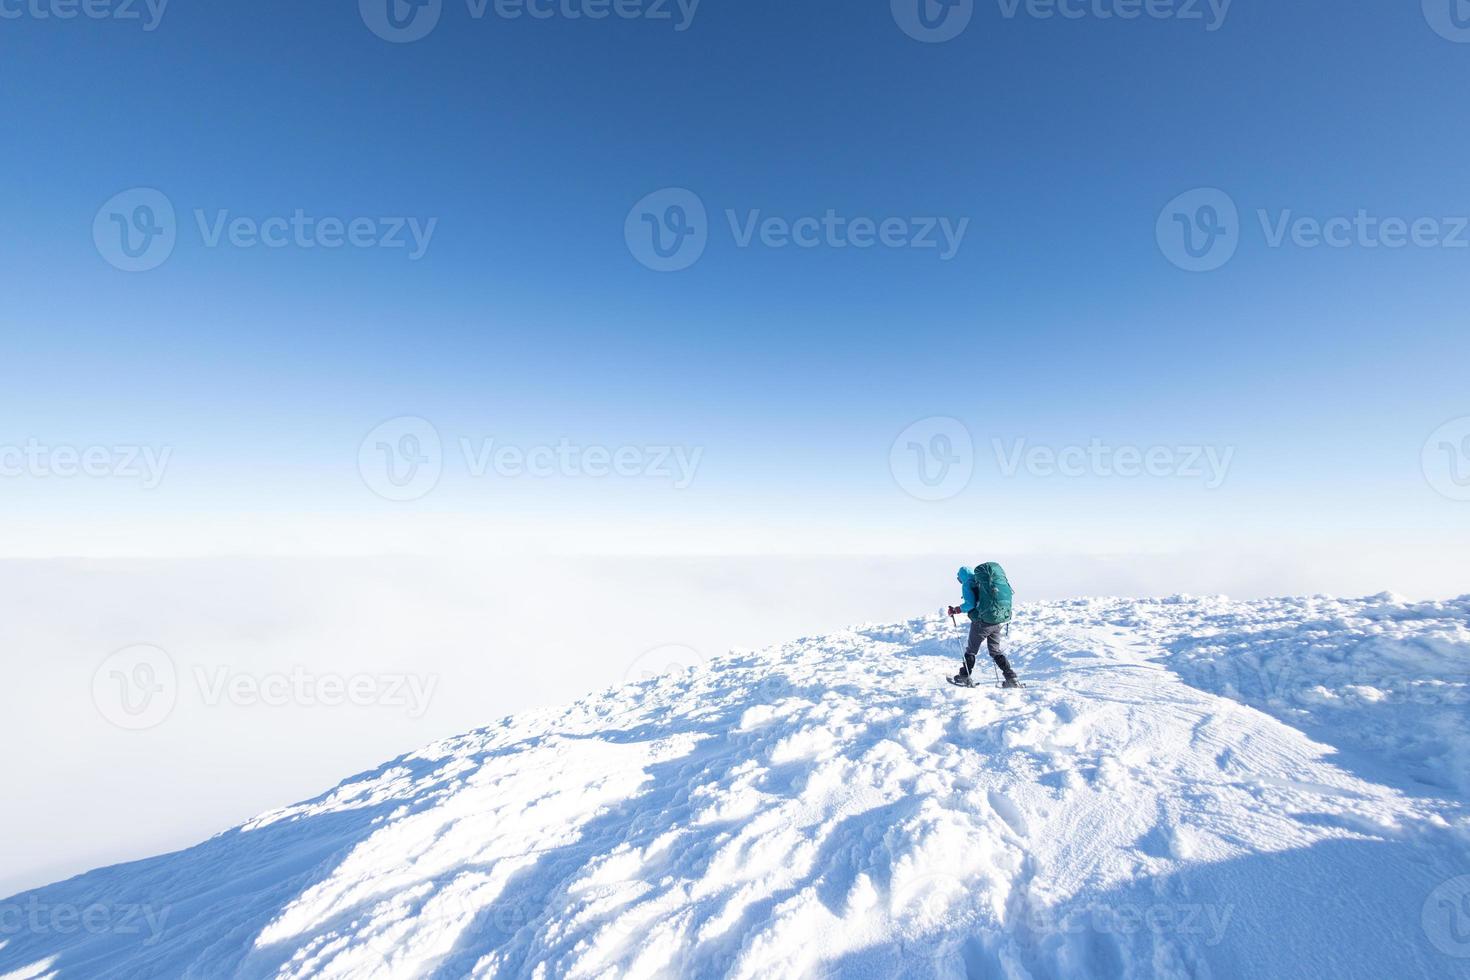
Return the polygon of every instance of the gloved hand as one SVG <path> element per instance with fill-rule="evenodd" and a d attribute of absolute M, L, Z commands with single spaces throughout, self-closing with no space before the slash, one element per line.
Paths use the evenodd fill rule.
<path fill-rule="evenodd" d="M 956 606 L 950 606 L 947 611 L 949 616 L 953 616 L 957 615 L 961 611 L 960 607 Z"/>

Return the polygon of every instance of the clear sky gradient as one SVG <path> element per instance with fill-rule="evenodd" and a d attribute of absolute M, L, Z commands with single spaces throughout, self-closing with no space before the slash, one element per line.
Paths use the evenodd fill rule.
<path fill-rule="evenodd" d="M 425 526 L 515 528 L 523 547 L 653 550 L 942 551 L 970 533 L 1018 550 L 1166 548 L 1221 538 L 1272 548 L 1285 529 L 1337 538 L 1365 532 L 1464 535 L 1469 504 L 1437 491 L 1420 458 L 1433 431 L 1470 413 L 1465 377 L 1470 247 L 1272 247 L 1256 215 L 1434 219 L 1445 235 L 1470 208 L 1463 93 L 1470 89 L 1470 45 L 1446 38 L 1419 4 L 1263 3 L 1158 7 L 1201 17 L 1100 18 L 1121 4 L 1103 0 L 1072 20 L 980 1 L 962 34 L 925 44 L 902 31 L 903 0 L 703 0 L 684 31 L 673 20 L 566 17 L 586 4 L 566 0 L 550 18 L 474 16 L 464 0 L 444 0 L 438 26 L 420 41 L 390 44 L 367 28 L 373 3 L 169 3 L 158 21 L 41 17 L 51 0 L 0 0 L 0 135 L 4 148 L 2 444 L 171 447 L 161 484 L 28 473 L 0 480 L 13 526 L 7 553 L 363 550 L 363 539 L 408 548 Z M 704 453 L 687 490 L 652 477 L 474 478 L 457 448 L 460 437 L 518 445 L 685 446 Z M 991 444 L 1231 447 L 1235 455 L 1219 488 L 1185 477 L 1002 475 Z M 208 247 L 194 215 L 410 218 L 437 223 L 421 259 L 392 248 Z M 956 256 L 918 248 L 739 247 L 725 211 L 750 216 L 969 220 Z M 399 504 L 375 497 L 359 472 L 359 443 L 377 424 L 403 415 L 429 419 L 444 441 L 443 476 L 431 494 Z M 688 188 L 707 209 L 708 248 L 689 269 L 661 274 L 640 264 L 623 231 L 635 202 L 663 188 Z M 120 272 L 94 244 L 93 221 L 113 195 L 138 187 L 158 189 L 177 211 L 175 250 L 151 272 Z M 936 503 L 915 500 L 889 465 L 892 442 L 911 422 L 958 418 L 974 441 L 974 478 Z M 1194 188 L 1220 188 L 1239 208 L 1238 251 L 1215 272 L 1181 270 L 1155 231 L 1165 204 Z"/>

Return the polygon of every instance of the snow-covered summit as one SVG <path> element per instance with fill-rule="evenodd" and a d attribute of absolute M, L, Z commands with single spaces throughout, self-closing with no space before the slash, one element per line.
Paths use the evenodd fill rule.
<path fill-rule="evenodd" d="M 1024 691 L 962 690 L 943 683 L 958 658 L 959 633 L 946 618 L 855 629 L 620 688 L 433 745 L 348 780 L 319 798 L 261 816 L 189 850 L 94 872 L 0 902 L 0 977 L 1139 977 L 1470 976 L 1470 598 L 1418 605 L 1384 595 L 1362 600 L 1079 600 L 1021 606 L 1009 643 Z"/>

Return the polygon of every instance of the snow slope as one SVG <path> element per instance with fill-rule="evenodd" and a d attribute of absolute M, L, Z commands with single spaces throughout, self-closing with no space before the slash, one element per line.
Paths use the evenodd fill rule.
<path fill-rule="evenodd" d="M 1010 643 L 1027 690 L 961 690 L 943 683 L 956 658 L 958 633 L 946 619 L 861 628 L 646 681 L 430 746 L 179 853 L 94 872 L 0 902 L 0 977 L 131 977 L 1470 977 L 1470 815 L 1465 758 L 1470 746 L 1470 598 L 1416 606 L 1383 596 L 1362 600 L 1084 600 L 1023 606 Z"/>

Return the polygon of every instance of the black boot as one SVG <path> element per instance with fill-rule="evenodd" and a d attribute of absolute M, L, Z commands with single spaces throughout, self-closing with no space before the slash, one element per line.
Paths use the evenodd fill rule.
<path fill-rule="evenodd" d="M 972 654 L 967 653 L 964 657 L 960 672 L 952 679 L 955 684 L 967 687 L 974 687 L 973 674 L 976 661 L 976 657 Z"/>
<path fill-rule="evenodd" d="M 1002 655 L 997 655 L 993 659 L 1003 675 L 1004 681 L 1001 685 L 1003 689 L 1019 688 L 1021 686 L 1006 656 Z"/>

